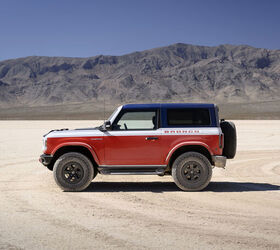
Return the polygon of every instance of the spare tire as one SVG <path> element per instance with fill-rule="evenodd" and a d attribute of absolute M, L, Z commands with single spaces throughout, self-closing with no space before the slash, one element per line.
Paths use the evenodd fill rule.
<path fill-rule="evenodd" d="M 220 124 L 220 126 L 224 135 L 224 141 L 223 156 L 227 157 L 227 159 L 233 159 L 236 153 L 236 147 L 237 141 L 236 128 L 234 123 L 229 121 L 221 121 Z"/>

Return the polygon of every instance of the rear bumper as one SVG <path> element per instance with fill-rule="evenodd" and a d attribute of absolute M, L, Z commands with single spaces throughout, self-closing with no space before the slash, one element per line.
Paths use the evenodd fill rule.
<path fill-rule="evenodd" d="M 44 166 L 48 166 L 50 163 L 53 157 L 52 155 L 42 154 L 39 159 L 39 163 L 40 161 Z"/>
<path fill-rule="evenodd" d="M 221 168 L 225 168 L 226 164 L 226 161 L 228 159 L 224 156 L 212 156 L 212 160 L 214 164 L 214 166 Z"/>

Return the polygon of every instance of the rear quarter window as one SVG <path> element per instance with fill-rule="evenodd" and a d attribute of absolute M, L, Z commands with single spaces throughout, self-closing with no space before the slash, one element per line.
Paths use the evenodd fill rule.
<path fill-rule="evenodd" d="M 209 109 L 201 108 L 191 108 L 189 109 L 167 109 L 167 122 L 168 126 L 209 126 L 211 122 L 210 118 Z"/>

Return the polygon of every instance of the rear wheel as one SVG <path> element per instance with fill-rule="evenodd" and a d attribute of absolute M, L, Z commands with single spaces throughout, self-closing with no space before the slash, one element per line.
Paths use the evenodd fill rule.
<path fill-rule="evenodd" d="M 211 179 L 212 175 L 212 167 L 208 159 L 203 155 L 199 153 L 195 152 L 187 152 L 180 155 L 174 162 L 172 166 L 172 176 L 177 186 L 181 189 L 185 191 L 198 191 L 204 189 L 209 183 Z"/>
<path fill-rule="evenodd" d="M 81 191 L 88 187 L 94 177 L 94 168 L 90 160 L 84 155 L 79 153 L 73 152 L 68 153 L 64 154 L 58 158 L 54 165 L 53 172 L 55 181 L 62 190 L 67 191 Z"/>

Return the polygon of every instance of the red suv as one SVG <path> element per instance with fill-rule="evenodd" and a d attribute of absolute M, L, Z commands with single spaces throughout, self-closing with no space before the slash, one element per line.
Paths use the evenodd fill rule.
<path fill-rule="evenodd" d="M 154 175 L 172 175 L 177 186 L 182 190 L 191 191 L 201 190 L 207 186 L 212 176 L 212 166 L 225 167 L 227 159 L 234 158 L 236 150 L 236 130 L 233 122 L 219 121 L 218 114 L 218 107 L 213 104 L 191 104 L 183 103 L 179 104 L 171 103 L 169 104 L 129 104 L 118 107 L 104 124 L 99 127 L 73 130 L 63 129 L 51 131 L 43 137 L 43 149 L 44 153 L 40 158 L 40 162 L 52 170 L 57 184 L 65 191 L 81 191 L 88 187 L 98 173 L 113 175 L 119 174 Z"/>

